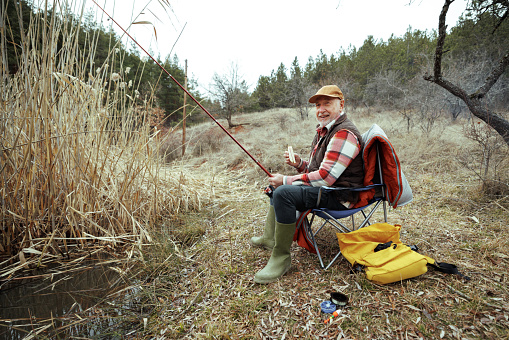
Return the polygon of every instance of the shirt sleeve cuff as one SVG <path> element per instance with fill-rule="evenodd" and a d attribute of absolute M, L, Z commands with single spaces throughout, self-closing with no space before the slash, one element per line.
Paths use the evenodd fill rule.
<path fill-rule="evenodd" d="M 301 159 L 300 163 L 299 164 L 296 168 L 299 173 L 301 173 L 305 172 L 307 165 L 307 163 L 303 160 Z"/>

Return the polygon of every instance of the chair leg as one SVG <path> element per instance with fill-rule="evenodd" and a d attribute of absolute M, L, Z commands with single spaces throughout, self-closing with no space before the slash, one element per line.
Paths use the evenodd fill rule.
<path fill-rule="evenodd" d="M 337 259 L 341 254 L 341 251 L 339 251 L 335 257 L 334 256 L 333 260 L 323 269 L 326 270 L 333 264 L 334 264 Z"/>
<path fill-rule="evenodd" d="M 327 266 L 325 266 L 317 244 L 316 239 L 314 235 L 316 235 L 316 233 L 311 232 L 312 240 L 313 241 L 313 245 L 315 248 L 320 264 L 320 265 L 323 270 L 327 270 L 332 264 L 334 264 L 337 259 L 341 254 L 341 251 L 338 252 L 333 259 L 329 262 Z M 327 223 L 331 223 L 327 221 L 322 225 L 322 227 Z"/>
<path fill-rule="evenodd" d="M 340 227 L 340 226 L 347 230 L 348 230 L 341 222 L 333 220 L 341 226 L 336 225 L 329 220 L 325 220 L 319 228 L 315 232 L 311 229 L 312 223 L 309 224 L 309 237 L 310 235 L 315 250 L 320 263 L 320 265 L 323 270 L 327 270 L 332 264 L 334 264 L 337 259 L 341 254 L 340 250 L 331 261 L 326 265 L 325 265 L 318 246 L 315 236 L 328 224 L 332 226 L 339 232 L 343 232 Z M 315 216 L 313 213 L 311 220 L 312 222 Z"/>
<path fill-rule="evenodd" d="M 369 223 L 369 220 L 376 210 L 379 205 L 380 205 L 381 201 L 378 201 L 375 206 L 370 212 L 367 216 L 367 217 L 364 221 L 359 227 L 358 229 L 362 228 L 363 227 L 368 223 Z"/>
<path fill-rule="evenodd" d="M 324 269 L 324 266 L 322 258 L 317 244 L 316 239 L 313 232 L 311 230 L 311 234 L 313 245 L 314 247 L 320 263 L 321 268 Z"/>
<path fill-rule="evenodd" d="M 311 240 L 317 255 L 322 269 L 327 270 L 338 258 L 341 254 L 340 250 L 328 264 L 324 264 L 324 260 L 328 261 L 328 257 L 327 259 L 322 258 L 317 242 L 317 234 L 329 223 L 337 232 L 344 233 L 352 232 L 353 230 L 357 230 L 371 224 L 370 220 L 380 205 L 383 204 L 384 214 L 384 220 L 387 224 L 387 217 L 386 202 L 382 199 L 376 199 L 364 207 L 356 209 L 345 214 L 324 209 L 315 209 L 312 211 L 311 220 L 306 228 L 308 237 Z M 361 222 L 359 226 L 356 226 L 354 214 L 361 212 L 364 218 Z M 312 228 L 312 224 L 317 216 L 326 221 L 321 224 L 316 226 L 319 228 Z M 352 231 L 345 226 L 348 222 L 347 216 L 351 216 Z M 372 207 L 368 213 L 367 210 L 368 206 Z M 345 219 L 341 222 L 344 217 Z"/>

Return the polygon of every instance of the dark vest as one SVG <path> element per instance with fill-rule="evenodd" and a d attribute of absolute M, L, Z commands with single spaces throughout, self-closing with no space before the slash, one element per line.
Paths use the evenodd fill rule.
<path fill-rule="evenodd" d="M 318 170 L 322 162 L 329 143 L 333 136 L 340 130 L 347 130 L 355 134 L 360 143 L 361 149 L 365 146 L 360 133 L 354 124 L 347 118 L 346 114 L 344 114 L 338 118 L 333 126 L 329 130 L 325 136 L 321 138 L 317 132 L 312 143 L 311 153 L 318 143 L 317 149 L 308 166 L 310 172 Z M 351 163 L 344 171 L 332 186 L 335 187 L 362 187 L 364 178 L 362 155 L 359 152 L 359 155 L 353 159 Z M 341 201 L 347 201 L 352 203 L 356 203 L 358 199 L 358 193 L 345 191 L 343 192 L 337 192 L 337 198 Z"/>

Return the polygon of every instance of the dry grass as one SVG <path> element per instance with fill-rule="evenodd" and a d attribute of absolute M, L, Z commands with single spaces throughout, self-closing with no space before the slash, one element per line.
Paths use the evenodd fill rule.
<path fill-rule="evenodd" d="M 136 81 L 132 72 L 122 66 L 124 55 L 113 45 L 102 65 L 89 65 L 88 61 L 93 60 L 95 36 L 88 36 L 87 46 L 93 46 L 88 53 L 78 49 L 76 33 L 64 15 L 59 22 L 56 15 L 68 4 L 55 2 L 53 16 L 44 18 L 45 25 L 33 18 L 25 39 L 18 72 L 13 75 L 3 74 L 1 83 L 0 130 L 1 135 L 0 170 L 1 227 L 0 246 L 1 263 L 0 280 L 8 280 L 19 275 L 17 270 L 34 268 L 52 259 L 60 259 L 100 245 L 137 257 L 142 244 L 151 242 L 150 227 L 164 217 L 170 217 L 185 211 L 198 209 L 209 193 L 196 191 L 208 185 L 208 180 L 202 176 L 187 175 L 179 169 L 166 166 L 160 154 L 159 140 L 150 130 L 148 118 L 153 97 L 137 98 Z M 60 37 L 63 44 L 62 50 L 55 56 L 53 45 Z M 136 74 L 143 74 L 142 64 Z M 120 69 L 120 75 L 112 71 Z"/>
<path fill-rule="evenodd" d="M 153 295 L 159 298 L 144 334 L 163 334 L 167 338 L 211 339 L 304 338 L 391 339 L 395 338 L 452 339 L 496 339 L 509 337 L 509 291 L 507 287 L 509 258 L 507 225 L 509 221 L 509 199 L 507 195 L 493 200 L 479 199 L 480 180 L 454 160 L 457 150 L 473 145 L 460 135 L 461 125 L 442 122 L 442 132 L 429 138 L 416 131 L 408 134 L 396 113 L 368 114 L 364 112 L 352 112 L 351 117 L 363 131 L 375 122 L 387 132 L 394 144 L 414 192 L 414 201 L 409 205 L 389 212 L 389 223 L 403 225 L 402 240 L 408 244 L 417 244 L 422 252 L 440 261 L 457 264 L 463 273 L 471 277 L 470 281 L 433 271 L 416 278 L 384 286 L 371 283 L 361 273 L 351 274 L 349 263 L 344 259 L 327 271 L 320 271 L 317 258 L 295 244 L 292 248 L 292 270 L 277 282 L 269 285 L 256 285 L 253 281 L 254 273 L 264 267 L 271 253 L 249 246 L 248 238 L 261 232 L 268 203 L 260 190 L 264 185 L 263 175 L 246 156 L 240 161 L 241 155 L 225 144 L 223 152 L 194 159 L 198 172 L 211 166 L 223 169 L 236 168 L 223 186 L 233 185 L 237 179 L 253 181 L 232 190 L 232 197 L 204 210 L 200 217 L 185 221 L 186 229 L 204 227 L 202 236 L 189 247 L 179 242 L 177 236 L 171 249 L 155 251 L 153 261 L 166 269 L 160 268 L 150 285 L 155 288 Z M 313 133 L 314 120 L 300 122 L 289 109 L 239 117 L 239 121 L 251 122 L 243 131 L 235 135 L 250 150 L 255 150 L 263 164 L 281 172 L 290 172 L 281 164 L 283 151 L 291 143 L 298 153 L 306 149 Z M 333 291 L 342 291 L 350 297 L 350 304 L 333 323 L 325 327 L 319 305 Z M 180 254 L 180 271 L 164 263 L 163 259 Z M 287 115 L 292 123 L 283 130 L 278 124 L 278 115 Z M 328 242 L 332 248 L 337 247 L 332 233 Z M 171 289 L 166 284 L 168 275 L 173 278 Z M 299 129 L 307 129 L 306 133 L 298 134 Z M 383 220 L 379 213 L 374 220 Z"/>

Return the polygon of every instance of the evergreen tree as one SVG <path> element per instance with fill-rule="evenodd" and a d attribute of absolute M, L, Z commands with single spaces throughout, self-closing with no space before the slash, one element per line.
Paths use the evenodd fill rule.
<path fill-rule="evenodd" d="M 306 66 L 305 65 L 304 77 L 310 81 L 311 82 L 313 82 L 312 79 L 314 71 L 315 66 L 314 61 L 314 59 L 310 56 L 308 59 Z"/>
<path fill-rule="evenodd" d="M 291 75 L 289 82 L 289 92 L 292 106 L 296 108 L 299 112 L 301 119 L 307 118 L 307 109 L 308 105 L 307 94 L 307 83 L 303 77 L 303 75 L 299 65 L 298 59 L 296 56 L 292 63 L 292 67 L 290 71 Z"/>
<path fill-rule="evenodd" d="M 31 17 L 33 13 L 30 6 L 26 0 L 4 0 L 0 6 L 0 18 L 5 18 L 5 25 L 0 31 L 0 44 L 2 69 L 7 71 L 11 74 L 16 73 L 19 67 L 22 43 L 29 27 Z"/>
<path fill-rule="evenodd" d="M 260 76 L 256 87 L 252 95 L 256 101 L 260 109 L 265 110 L 274 107 L 272 100 L 272 87 L 271 78 L 267 76 Z"/>
<path fill-rule="evenodd" d="M 272 94 L 271 94 L 273 101 L 275 107 L 288 107 L 289 105 L 290 96 L 288 86 L 288 78 L 285 65 L 281 63 L 278 68 L 276 72 L 272 74 L 272 84 L 273 82 Z"/>
<path fill-rule="evenodd" d="M 154 76 L 153 81 L 158 83 L 157 92 L 159 106 L 165 110 L 168 123 L 173 122 L 179 122 L 183 116 L 183 90 L 165 73 L 160 69 L 156 71 L 161 75 L 156 78 Z M 185 78 L 185 72 L 179 65 L 178 57 L 175 54 L 172 60 L 168 57 L 161 64 L 180 84 L 184 84 Z"/>

